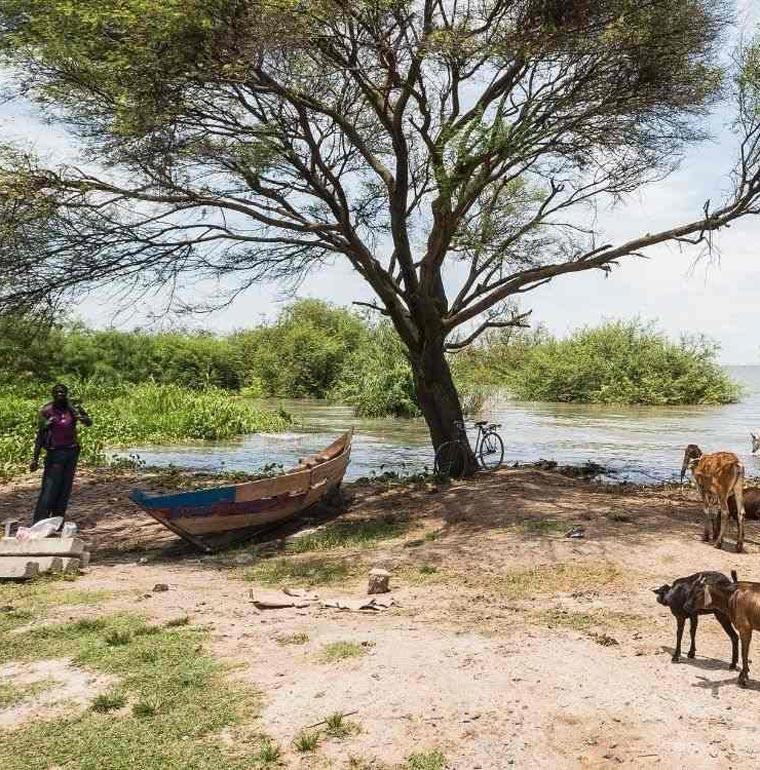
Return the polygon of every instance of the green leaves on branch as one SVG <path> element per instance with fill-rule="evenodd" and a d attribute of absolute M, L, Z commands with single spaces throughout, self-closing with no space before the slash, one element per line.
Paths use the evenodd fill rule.
<path fill-rule="evenodd" d="M 688 337 L 675 344 L 651 325 L 634 322 L 609 322 L 601 327 L 583 329 L 560 341 L 541 333 L 536 336 L 517 335 L 503 344 L 496 340 L 457 359 L 457 371 L 464 380 L 500 385 L 520 400 L 556 402 L 659 405 L 723 404 L 739 400 L 740 389 L 716 362 L 717 346 L 703 337 Z"/>

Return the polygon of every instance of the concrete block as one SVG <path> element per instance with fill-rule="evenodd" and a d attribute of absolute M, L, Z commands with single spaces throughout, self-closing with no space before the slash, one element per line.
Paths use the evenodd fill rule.
<path fill-rule="evenodd" d="M 0 580 L 5 579 L 29 579 L 39 574 L 39 567 L 37 563 L 26 558 L 10 557 L 0 557 Z"/>
<path fill-rule="evenodd" d="M 59 556 L 78 557 L 84 552 L 84 541 L 78 538 L 57 538 L 53 537 L 36 540 L 19 540 L 15 538 L 6 538 L 0 539 L 0 557 L 7 556 Z"/>

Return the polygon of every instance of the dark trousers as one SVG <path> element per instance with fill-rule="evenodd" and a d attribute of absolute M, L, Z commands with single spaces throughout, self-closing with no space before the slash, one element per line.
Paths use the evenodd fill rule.
<path fill-rule="evenodd" d="M 47 450 L 46 455 L 41 489 L 34 514 L 34 522 L 53 516 L 65 516 L 74 478 L 80 448 L 54 449 Z"/>

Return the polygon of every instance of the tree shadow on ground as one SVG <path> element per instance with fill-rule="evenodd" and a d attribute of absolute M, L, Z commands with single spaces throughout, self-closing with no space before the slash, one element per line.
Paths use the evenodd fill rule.
<path fill-rule="evenodd" d="M 110 564 L 133 563 L 143 558 L 153 562 L 173 562 L 200 557 L 203 552 L 159 524 L 129 499 L 129 494 L 136 486 L 156 492 L 169 491 L 153 484 L 151 476 L 128 471 L 82 470 L 76 480 L 66 521 L 76 522 L 80 534 L 92 556 L 92 564 Z M 245 537 L 234 539 L 217 538 L 208 540 L 214 550 L 234 549 L 237 545 L 268 541 L 284 537 L 306 526 L 314 526 L 336 518 L 345 510 L 341 505 L 330 507 L 322 505 L 311 509 L 302 516 L 261 532 L 248 532 Z M 22 524 L 29 525 L 39 489 L 37 479 L 27 478 L 0 488 L 0 522 L 10 518 L 18 519 Z M 231 483 L 219 480 L 217 484 Z"/>

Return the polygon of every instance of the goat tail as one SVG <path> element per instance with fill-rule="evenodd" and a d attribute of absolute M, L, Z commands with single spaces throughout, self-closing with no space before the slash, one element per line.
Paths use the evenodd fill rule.
<path fill-rule="evenodd" d="M 737 572 L 735 570 L 731 570 L 730 574 L 733 582 L 736 583 L 738 582 Z"/>

